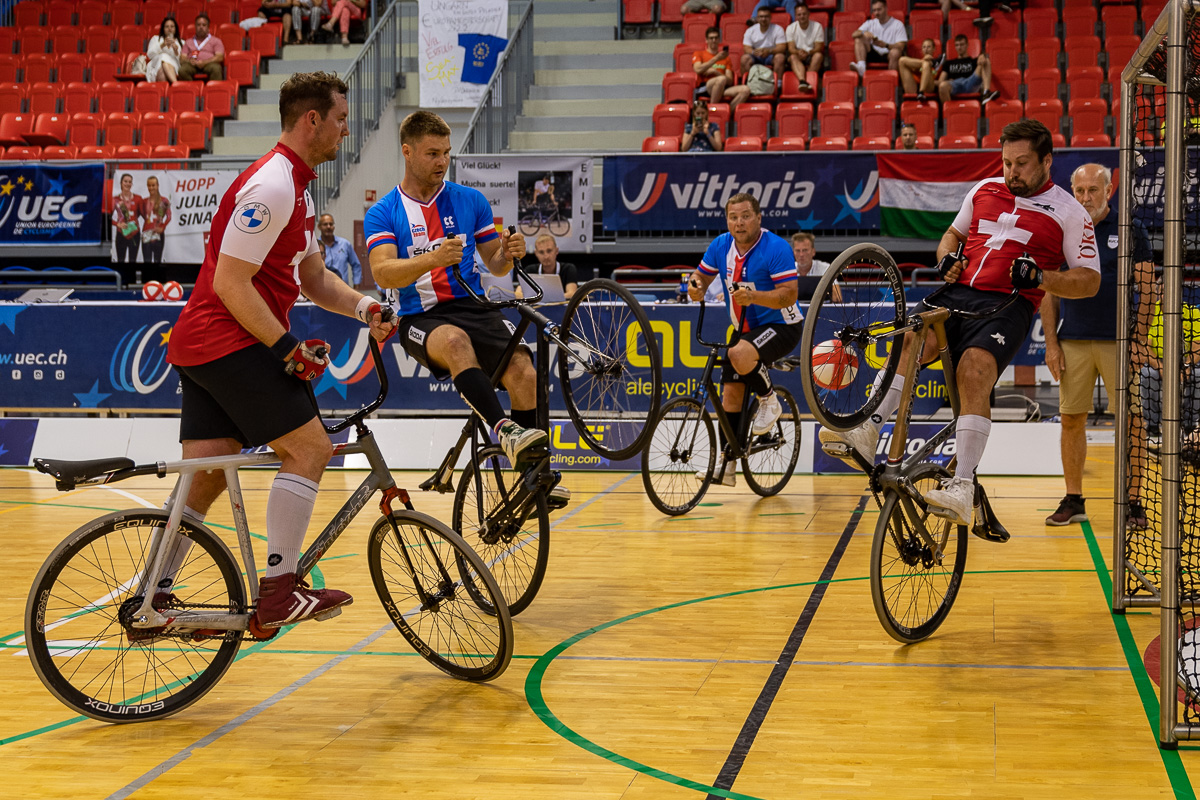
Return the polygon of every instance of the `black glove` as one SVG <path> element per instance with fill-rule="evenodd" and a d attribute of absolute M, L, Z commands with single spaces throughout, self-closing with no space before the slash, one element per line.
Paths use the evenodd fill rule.
<path fill-rule="evenodd" d="M 1023 255 L 1013 260 L 1010 272 L 1012 285 L 1019 289 L 1035 289 L 1041 286 L 1043 279 L 1043 272 L 1037 265 L 1034 259 L 1024 252 Z"/>
<path fill-rule="evenodd" d="M 937 263 L 937 269 L 940 277 L 944 278 L 953 267 L 962 257 L 961 249 L 957 252 L 948 253 Z"/>

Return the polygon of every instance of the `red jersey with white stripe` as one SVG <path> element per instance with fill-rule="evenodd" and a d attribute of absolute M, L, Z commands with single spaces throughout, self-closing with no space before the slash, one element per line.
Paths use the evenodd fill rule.
<path fill-rule="evenodd" d="M 476 189 L 445 180 L 436 195 L 425 203 L 405 194 L 398 185 L 367 212 L 364 222 L 368 251 L 384 244 L 396 245 L 398 258 L 409 259 L 436 249 L 449 234 L 455 234 L 464 244 L 459 269 L 462 277 L 478 295 L 484 295 L 474 256 L 476 245 L 499 238 L 490 204 L 484 195 Z M 400 316 L 421 313 L 443 302 L 469 297 L 467 291 L 454 277 L 450 268 L 438 267 L 424 274 L 409 286 L 387 290 L 388 300 Z"/>
<path fill-rule="evenodd" d="M 965 256 L 969 262 L 957 282 L 982 290 L 1009 293 L 1012 289 L 1010 267 L 1014 259 L 1027 252 L 1043 270 L 1057 270 L 1064 263 L 1073 268 L 1081 267 L 1100 271 L 1094 226 L 1087 212 L 1070 193 L 1049 182 L 1036 194 L 1030 197 L 1017 197 L 1010 192 L 1003 178 L 988 178 L 971 189 L 952 224 L 954 230 L 966 235 Z M 1038 307 L 1044 293 L 1040 288 L 1021 291 L 1021 295 Z"/>
<path fill-rule="evenodd" d="M 262 266 L 251 282 L 278 321 L 290 330 L 288 315 L 300 292 L 298 266 L 305 258 L 319 251 L 315 235 L 315 207 L 306 187 L 317 174 L 293 151 L 281 142 L 242 173 L 224 194 L 216 213 L 195 288 L 172 332 L 168 347 L 168 362 L 183 366 L 207 363 L 258 342 L 233 316 L 212 287 L 220 253 Z"/>

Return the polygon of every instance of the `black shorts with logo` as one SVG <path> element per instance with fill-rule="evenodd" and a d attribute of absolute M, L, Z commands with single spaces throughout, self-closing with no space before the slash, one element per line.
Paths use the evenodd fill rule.
<path fill-rule="evenodd" d="M 515 330 L 515 326 L 499 311 L 482 307 L 469 298 L 440 303 L 428 311 L 399 317 L 398 336 L 406 352 L 420 364 L 430 370 L 437 380 L 446 380 L 450 372 L 431 363 L 425 348 L 428 335 L 441 325 L 452 325 L 463 330 L 470 339 L 481 368 L 491 377 L 497 369 Z"/>
<path fill-rule="evenodd" d="M 730 344 L 731 346 L 743 339 L 750 341 L 758 352 L 760 361 L 769 364 L 791 353 L 800 342 L 802 331 L 802 324 L 793 324 L 773 323 L 754 328 L 747 332 L 735 334 Z M 743 382 L 744 376 L 738 374 L 727 361 L 722 370 L 721 383 Z"/>
<path fill-rule="evenodd" d="M 1021 297 L 996 315 L 983 319 L 967 319 L 951 316 L 945 324 L 951 354 L 955 364 L 959 364 L 966 349 L 974 347 L 983 349 L 991 353 L 997 364 L 999 374 L 1011 363 L 1030 332 L 1035 308 L 1025 297 Z M 993 308 L 1005 300 L 1006 294 L 979 290 L 965 285 L 955 284 L 946 288 L 933 302 L 935 306 L 966 311 L 980 311 Z M 917 311 L 929 310 L 923 300 L 918 306 Z"/>
<path fill-rule="evenodd" d="M 182 399 L 180 441 L 198 439 L 233 438 L 248 446 L 259 446 L 274 441 L 306 424 L 318 414 L 315 401 L 305 382 L 285 372 L 285 364 L 263 344 L 257 343 L 199 366 L 175 366 L 180 376 Z"/>

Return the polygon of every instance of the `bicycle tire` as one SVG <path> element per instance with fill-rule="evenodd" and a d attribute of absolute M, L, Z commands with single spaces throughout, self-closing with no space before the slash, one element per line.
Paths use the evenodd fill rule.
<path fill-rule="evenodd" d="M 522 217 L 518 223 L 518 227 L 522 234 L 526 236 L 532 236 L 538 233 L 542 226 L 542 218 L 538 215 Z"/>
<path fill-rule="evenodd" d="M 503 498 L 523 476 L 514 472 L 502 448 L 497 445 L 488 445 L 478 451 L 477 460 L 484 467 L 479 471 L 484 495 L 484 519 L 479 519 L 476 489 L 476 464 L 469 460 L 460 477 L 453 504 L 452 526 L 488 567 L 504 598 L 510 614 L 515 616 L 529 606 L 542 585 L 548 561 L 550 542 L 549 512 L 545 496 L 540 492 L 529 493 L 527 501 L 513 513 L 500 517 L 498 508 Z M 476 603 L 486 610 L 491 609 L 490 600 L 473 581 L 463 581 Z"/>
<path fill-rule="evenodd" d="M 749 446 L 750 453 L 741 459 L 743 474 L 748 485 L 756 494 L 765 497 L 776 495 L 787 485 L 798 461 L 801 439 L 801 431 L 798 406 L 793 396 L 784 388 L 776 386 L 775 390 L 783 410 L 780 418 L 771 432 L 758 436 L 751 435 Z M 778 476 L 772 484 L 760 479 L 764 476 Z"/>
<path fill-rule="evenodd" d="M 934 633 L 946 618 L 958 594 L 965 568 L 967 549 L 967 527 L 929 514 L 924 500 L 913 501 L 927 525 L 935 524 L 929 533 L 942 544 L 943 566 L 933 563 L 930 548 L 914 530 L 896 489 L 886 491 L 872 542 L 870 576 L 871 595 L 876 613 L 884 629 L 893 639 L 906 644 L 922 641 Z M 921 487 L 921 482 L 931 483 L 950 475 L 949 471 L 931 462 L 920 462 L 908 475 L 920 492 L 930 486 Z M 953 563 L 948 572 L 944 565 L 947 560 Z"/>
<path fill-rule="evenodd" d="M 822 426 L 843 431 L 856 427 L 866 421 L 877 408 L 896 374 L 902 348 L 895 345 L 895 337 L 886 336 L 887 331 L 903 325 L 907 318 L 901 273 L 892 257 L 876 244 L 864 243 L 852 246 L 841 253 L 822 277 L 806 313 L 801 342 L 801 379 L 805 399 L 811 412 Z M 840 341 L 843 351 L 841 369 L 835 364 L 833 376 L 825 375 L 824 386 L 814 374 L 813 350 L 816 345 Z M 853 302 L 833 303 L 829 296 L 835 282 L 840 280 L 843 291 L 855 293 Z M 869 329 L 880 338 L 874 345 L 847 336 L 850 331 L 863 333 Z M 845 374 L 850 365 L 854 365 L 852 377 Z M 887 348 L 884 356 L 878 353 L 881 344 Z"/>
<path fill-rule="evenodd" d="M 566 306 L 559 336 L 567 346 L 558 351 L 558 375 L 566 408 L 581 440 L 597 454 L 612 460 L 626 460 L 642 449 L 659 408 L 662 389 L 661 351 L 644 309 L 626 288 L 610 280 L 596 279 L 581 285 Z"/>
<path fill-rule="evenodd" d="M 717 450 L 713 421 L 705 406 L 692 397 L 678 397 L 668 402 L 661 410 L 655 421 L 641 457 L 641 468 L 643 484 L 651 502 L 660 512 L 672 516 L 679 516 L 692 510 L 704 496 L 713 479 Z M 698 472 L 704 475 L 703 480 L 697 480 Z"/>
<path fill-rule="evenodd" d="M 374 587 L 391 621 L 415 650 L 431 664 L 455 678 L 474 682 L 495 680 L 508 668 L 513 652 L 512 622 L 498 585 L 478 555 L 467 546 L 460 536 L 433 518 L 415 511 L 399 511 L 394 516 L 404 544 L 399 543 L 389 520 L 382 516 L 372 528 L 368 542 L 367 560 Z M 473 581 L 488 596 L 492 609 L 484 611 L 463 586 L 463 579 Z M 432 588 L 438 600 L 432 604 L 423 600 L 421 594 L 429 595 Z M 420 579 L 420 592 L 413 580 Z"/>
<path fill-rule="evenodd" d="M 105 722 L 130 723 L 164 718 L 189 707 L 213 688 L 231 665 L 241 644 L 241 631 L 228 631 L 217 637 L 195 639 L 179 634 L 155 635 L 128 627 L 121 619 L 142 604 L 137 586 L 154 528 L 166 526 L 168 515 L 163 510 L 136 509 L 108 514 L 77 529 L 55 548 L 38 572 L 30 592 L 25 615 L 26 646 L 36 674 L 53 695 L 76 712 Z M 245 613 L 246 596 L 240 568 L 223 542 L 204 526 L 182 520 L 179 531 L 193 543 L 177 573 L 171 592 L 185 605 L 224 606 L 231 613 Z"/>
<path fill-rule="evenodd" d="M 558 237 L 563 237 L 569 235 L 571 231 L 571 221 L 563 218 L 556 213 L 549 219 L 547 223 L 550 233 Z"/>

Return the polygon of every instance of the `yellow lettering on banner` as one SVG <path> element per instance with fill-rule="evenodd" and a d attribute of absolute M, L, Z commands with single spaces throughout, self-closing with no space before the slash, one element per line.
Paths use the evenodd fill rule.
<path fill-rule="evenodd" d="M 674 366 L 674 330 L 670 323 L 664 320 L 650 320 L 651 330 L 656 334 L 661 334 L 660 350 L 664 368 L 670 368 Z M 631 365 L 637 367 L 650 367 L 649 355 L 640 353 L 638 347 L 637 327 L 631 324 L 626 330 L 626 354 Z"/>
<path fill-rule="evenodd" d="M 562 435 L 563 425 L 555 425 L 552 440 L 552 446 L 554 450 L 573 450 L 577 448 L 577 442 L 563 442 Z"/>
<path fill-rule="evenodd" d="M 705 365 L 707 360 L 707 353 L 701 357 L 693 354 L 691 348 L 694 337 L 692 331 L 692 324 L 690 320 L 681 320 L 680 325 L 680 360 L 683 366 L 702 369 Z"/>

